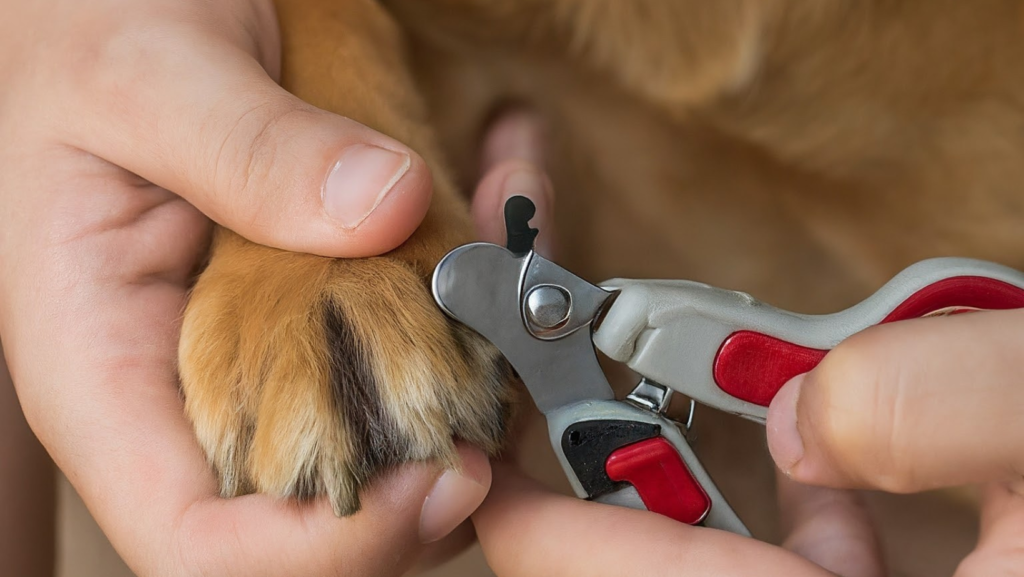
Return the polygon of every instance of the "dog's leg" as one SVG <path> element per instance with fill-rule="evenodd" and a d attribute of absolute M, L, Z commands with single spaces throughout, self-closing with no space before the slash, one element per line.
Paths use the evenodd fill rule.
<path fill-rule="evenodd" d="M 472 238 L 469 217 L 442 165 L 422 107 L 403 62 L 401 36 L 387 15 L 371 0 L 281 0 L 278 7 L 283 31 L 285 87 L 314 105 L 348 116 L 407 143 L 424 158 L 434 173 L 434 198 L 425 222 L 405 245 L 383 257 L 345 261 L 285 252 L 253 244 L 225 229 L 216 231 L 209 265 L 198 280 L 185 313 L 180 349 L 180 370 L 187 411 L 201 444 L 218 473 L 225 497 L 254 491 L 305 498 L 326 494 L 339 516 L 359 510 L 358 490 L 381 470 L 403 461 L 435 458 L 451 466 L 456 458 L 452 438 L 460 438 L 492 451 L 497 449 L 507 421 L 509 371 L 494 349 L 469 332 L 448 322 L 434 303 L 427 287 L 433 265 L 450 248 Z"/>

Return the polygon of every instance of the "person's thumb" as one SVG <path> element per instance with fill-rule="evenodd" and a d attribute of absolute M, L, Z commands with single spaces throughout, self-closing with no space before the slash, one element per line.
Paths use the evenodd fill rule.
<path fill-rule="evenodd" d="M 1024 342 L 1024 311 L 999 311 L 908 321 L 878 326 L 851 337 L 829 353 L 814 371 L 794 378 L 781 389 L 769 408 L 767 423 L 769 448 L 779 468 L 800 483 L 849 488 L 868 488 L 904 493 L 975 482 L 1019 479 L 1024 467 L 1024 421 L 1020 417 L 1024 402 L 1020 355 Z"/>
<path fill-rule="evenodd" d="M 414 231 L 427 211 L 431 194 L 431 177 L 425 162 L 408 147 L 357 122 L 310 106 L 279 87 L 251 54 L 219 36 L 198 31 L 165 39 L 166 31 L 114 44 L 110 50 L 121 55 L 119 81 L 91 83 L 88 108 L 78 112 L 73 133 L 81 147 L 162 187 L 178 193 L 213 220 L 255 242 L 284 249 L 337 257 L 359 257 L 383 253 L 401 244 Z M 368 87 L 343 85 L 337 89 L 365 93 Z M 364 80 L 354 77 L 348 81 L 357 85 Z"/>

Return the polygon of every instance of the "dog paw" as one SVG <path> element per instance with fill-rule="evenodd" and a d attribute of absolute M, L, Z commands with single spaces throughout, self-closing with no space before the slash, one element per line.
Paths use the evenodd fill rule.
<path fill-rule="evenodd" d="M 493 453 L 498 449 L 509 421 L 511 370 L 494 348 L 473 333 L 443 317 L 429 293 L 425 271 L 416 270 L 416 265 L 392 257 L 340 260 L 290 253 L 255 245 L 227 231 L 219 229 L 209 265 L 197 281 L 185 312 L 179 352 L 179 370 L 187 411 L 201 445 L 217 473 L 224 497 L 256 492 L 305 499 L 326 495 L 339 516 L 359 510 L 359 490 L 380 472 L 402 462 L 434 459 L 447 466 L 458 465 L 453 439 L 461 439 Z"/>

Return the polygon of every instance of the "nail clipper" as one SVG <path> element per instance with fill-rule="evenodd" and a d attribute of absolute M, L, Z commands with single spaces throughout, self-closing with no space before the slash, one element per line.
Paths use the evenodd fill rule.
<path fill-rule="evenodd" d="M 528 226 L 536 207 L 525 197 L 512 197 L 505 205 L 507 247 L 478 242 L 453 249 L 435 268 L 432 287 L 435 300 L 446 313 L 494 344 L 513 366 L 548 423 L 551 444 L 576 494 L 581 498 L 656 512 L 689 525 L 702 525 L 750 535 L 696 457 L 679 425 L 664 414 L 674 391 L 696 402 L 764 424 L 771 399 L 789 379 L 812 369 L 842 340 L 875 324 L 972 311 L 1024 308 L 1024 273 L 989 262 L 959 258 L 928 259 L 908 267 L 862 303 L 830 315 L 804 315 L 777 309 L 742 293 L 682 280 L 614 280 L 597 287 L 533 251 L 537 230 Z M 617 400 L 598 362 L 595 346 L 612 359 L 624 363 L 643 377 L 634 390 L 622 400 Z"/>

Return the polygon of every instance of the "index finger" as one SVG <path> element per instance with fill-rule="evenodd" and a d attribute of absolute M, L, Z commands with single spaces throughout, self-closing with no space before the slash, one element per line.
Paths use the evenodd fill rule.
<path fill-rule="evenodd" d="M 685 574 L 692 576 L 752 575 L 788 577 L 824 577 L 832 574 L 791 552 L 759 541 L 712 529 L 692 527 L 653 513 L 590 502 L 552 493 L 505 465 L 495 465 L 491 492 L 472 517 L 480 543 L 491 566 L 500 577 L 534 577 L 542 575 L 579 575 L 602 576 L 641 575 L 648 576 Z"/>

